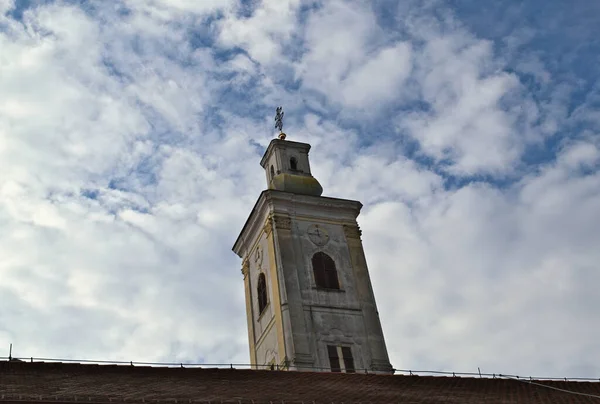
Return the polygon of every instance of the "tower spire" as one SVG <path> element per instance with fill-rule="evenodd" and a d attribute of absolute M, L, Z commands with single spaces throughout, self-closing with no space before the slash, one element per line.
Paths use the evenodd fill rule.
<path fill-rule="evenodd" d="M 280 106 L 276 108 L 275 124 L 275 128 L 279 129 L 280 133 L 278 136 L 280 140 L 285 140 L 286 136 L 286 134 L 282 132 L 283 124 L 283 117 L 284 115 L 283 108 Z"/>

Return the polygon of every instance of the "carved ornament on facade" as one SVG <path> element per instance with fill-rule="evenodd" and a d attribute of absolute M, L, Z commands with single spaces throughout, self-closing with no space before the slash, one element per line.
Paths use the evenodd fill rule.
<path fill-rule="evenodd" d="M 266 236 L 269 236 L 270 232 L 271 234 L 272 228 L 271 217 L 269 216 L 265 222 L 263 229 Z"/>
<path fill-rule="evenodd" d="M 291 219 L 290 217 L 285 215 L 275 214 L 276 215 L 272 215 L 274 226 L 278 229 L 291 230 Z"/>
<path fill-rule="evenodd" d="M 347 238 L 351 238 L 360 239 L 362 232 L 359 227 L 358 225 L 343 225 L 344 233 L 346 237 Z"/>
<path fill-rule="evenodd" d="M 254 255 L 254 259 L 258 266 L 260 267 L 263 261 L 263 251 L 261 246 L 259 244 L 256 249 Z"/>
<path fill-rule="evenodd" d="M 310 240 L 316 245 L 321 247 L 327 244 L 330 238 L 330 237 L 326 229 L 322 225 L 316 224 L 310 224 L 307 229 L 307 234 Z"/>
<path fill-rule="evenodd" d="M 244 277 L 244 279 L 248 276 L 249 272 L 249 263 L 247 259 L 243 261 L 241 271 Z"/>

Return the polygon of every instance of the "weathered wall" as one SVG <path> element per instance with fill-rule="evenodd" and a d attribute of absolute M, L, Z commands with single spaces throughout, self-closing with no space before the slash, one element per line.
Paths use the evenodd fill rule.
<path fill-rule="evenodd" d="M 279 356 L 280 349 L 278 341 L 278 328 L 275 323 L 276 319 L 276 312 L 278 308 L 276 304 L 277 299 L 275 287 L 278 283 L 272 278 L 276 273 L 272 257 L 269 236 L 262 228 L 254 242 L 254 246 L 250 251 L 248 255 L 249 269 L 249 286 L 252 298 L 250 300 L 252 322 L 249 323 L 250 333 L 253 333 L 255 344 L 254 363 L 261 365 L 265 365 L 274 360 L 277 365 L 284 359 Z M 260 274 L 264 274 L 266 279 L 267 293 L 267 305 L 261 314 L 259 311 L 258 294 L 258 281 Z"/>
<path fill-rule="evenodd" d="M 371 348 L 368 344 L 364 315 L 357 293 L 357 287 L 348 245 L 344 233 L 343 224 L 326 222 L 313 218 L 304 218 L 296 216 L 292 220 L 291 239 L 279 239 L 280 243 L 291 243 L 292 254 L 287 254 L 282 263 L 285 276 L 298 279 L 296 284 L 286 283 L 290 307 L 296 306 L 302 307 L 303 317 L 301 321 L 294 319 L 285 331 L 294 334 L 299 334 L 296 339 L 304 341 L 308 344 L 308 352 L 312 357 L 312 366 L 320 368 L 329 368 L 329 362 L 326 349 L 326 345 L 346 345 L 352 348 L 356 368 L 370 367 L 372 361 Z M 335 261 L 340 286 L 340 290 L 323 290 L 316 287 L 312 265 L 312 256 L 319 251 L 327 254 Z M 328 236 L 327 241 L 316 244 L 310 239 L 307 233 L 309 226 L 316 223 Z M 297 287 L 296 300 L 291 300 L 290 288 Z"/>
<path fill-rule="evenodd" d="M 256 364 L 261 365 L 266 365 L 274 360 L 275 364 L 280 364 L 280 359 L 278 353 L 278 343 L 277 328 L 273 325 L 275 325 L 274 319 L 272 319 L 261 338 L 257 341 L 256 354 L 257 360 Z"/>
<path fill-rule="evenodd" d="M 384 371 L 391 370 L 356 220 L 362 204 L 355 201 L 300 195 L 276 191 L 266 191 L 261 198 L 251 219 L 245 242 L 238 246 L 248 264 L 247 282 L 249 315 L 253 319 L 248 321 L 253 361 L 259 364 L 268 363 L 274 358 L 280 365 L 286 358 L 293 369 L 330 368 L 326 345 L 351 346 L 356 369 L 366 368 Z M 340 285 L 340 290 L 323 290 L 316 287 L 312 266 L 312 256 L 321 250 L 334 260 Z M 260 272 L 266 275 L 269 303 L 263 315 L 258 315 L 257 283 Z M 322 231 L 317 237 L 307 231 L 316 223 Z M 328 236 L 319 238 L 322 233 Z"/>

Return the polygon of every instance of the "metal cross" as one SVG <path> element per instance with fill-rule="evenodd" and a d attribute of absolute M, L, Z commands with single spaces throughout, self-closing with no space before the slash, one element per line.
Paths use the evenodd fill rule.
<path fill-rule="evenodd" d="M 275 124 L 275 128 L 279 129 L 280 132 L 282 132 L 283 124 L 283 119 L 284 113 L 282 108 L 281 106 L 276 108 Z"/>

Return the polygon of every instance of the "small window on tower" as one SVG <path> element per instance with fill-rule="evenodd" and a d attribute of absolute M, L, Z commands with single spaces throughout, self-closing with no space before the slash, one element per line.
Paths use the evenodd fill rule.
<path fill-rule="evenodd" d="M 354 360 L 353 362 L 352 352 L 350 347 L 341 347 L 344 365 L 345 371 L 348 373 L 355 373 Z"/>
<path fill-rule="evenodd" d="M 328 345 L 327 348 L 331 371 L 334 372 L 339 372 L 354 373 L 356 372 L 353 359 L 352 354 L 351 348 L 347 346 L 342 346 Z"/>
<path fill-rule="evenodd" d="M 317 252 L 312 259 L 312 263 L 316 286 L 319 288 L 332 289 L 339 289 L 339 285 L 335 263 L 331 257 L 322 252 Z"/>
<path fill-rule="evenodd" d="M 337 347 L 335 346 L 329 345 L 327 347 L 330 364 L 331 371 L 334 372 L 340 372 L 341 370 L 340 364 Z"/>
<path fill-rule="evenodd" d="M 262 272 L 259 276 L 258 280 L 257 291 L 258 296 L 259 314 L 262 314 L 267 305 L 267 293 L 266 280 L 265 276 Z"/>
<path fill-rule="evenodd" d="M 271 165 L 270 168 L 270 178 L 272 181 L 275 175 L 275 173 L 273 165 Z"/>
<path fill-rule="evenodd" d="M 297 159 L 295 157 L 291 157 L 290 160 L 290 169 L 295 171 L 298 170 L 297 165 Z"/>

